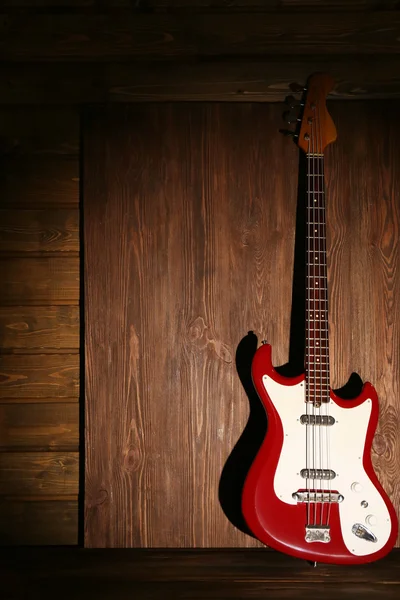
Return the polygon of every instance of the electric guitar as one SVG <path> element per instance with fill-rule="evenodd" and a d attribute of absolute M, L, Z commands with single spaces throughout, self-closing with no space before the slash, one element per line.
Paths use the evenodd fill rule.
<path fill-rule="evenodd" d="M 324 165 L 324 148 L 336 139 L 336 128 L 326 108 L 326 98 L 334 83 L 328 75 L 316 74 L 310 77 L 304 91 L 303 110 L 298 129 L 297 144 L 306 154 L 307 169 L 305 373 L 296 377 L 284 377 L 274 369 L 271 357 L 271 346 L 265 342 L 256 351 L 252 364 L 252 376 L 254 385 L 267 413 L 268 419 L 267 434 L 247 476 L 243 490 L 242 511 L 249 528 L 260 541 L 275 549 L 309 561 L 342 564 L 366 563 L 381 558 L 391 550 L 397 537 L 398 525 L 395 512 L 373 469 L 370 453 L 379 413 L 378 397 L 372 384 L 365 383 L 359 396 L 351 400 L 343 400 L 331 390 L 329 380 L 328 309 Z"/>

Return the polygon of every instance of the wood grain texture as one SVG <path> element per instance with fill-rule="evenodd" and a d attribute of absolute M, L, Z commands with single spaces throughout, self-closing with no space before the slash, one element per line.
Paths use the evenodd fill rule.
<path fill-rule="evenodd" d="M 204 9 L 208 11 L 217 10 L 230 12 L 234 10 L 241 11 L 266 11 L 283 9 L 287 8 L 303 10 L 309 8 L 320 10 L 330 10 L 334 9 L 347 10 L 384 9 L 396 9 L 399 5 L 398 0 L 148 0 L 144 2 L 138 1 L 134 3 L 130 0 L 2 0 L 2 6 L 9 8 L 29 7 L 38 8 L 51 8 L 56 7 L 65 8 L 76 7 L 129 8 L 133 11 L 139 12 L 154 11 L 175 11 L 184 10 L 191 11 Z"/>
<path fill-rule="evenodd" d="M 278 132 L 276 123 L 282 107 L 254 105 L 233 106 L 165 105 L 95 113 L 86 124 L 85 230 L 86 342 L 86 546 L 254 546 L 257 542 L 235 529 L 225 517 L 218 502 L 218 487 L 222 469 L 248 418 L 248 404 L 235 369 L 235 348 L 251 328 L 281 342 L 274 359 L 283 362 L 287 355 L 291 278 L 274 287 L 268 283 L 292 263 L 295 210 L 295 180 L 266 174 L 279 172 L 283 160 L 294 168 L 298 153 Z M 279 205 L 272 204 L 278 194 Z"/>
<path fill-rule="evenodd" d="M 400 97 L 400 58 L 393 56 L 370 56 L 367 61 L 362 57 L 340 57 L 319 54 L 314 56 L 290 56 L 278 59 L 270 57 L 259 60 L 252 59 L 228 61 L 222 58 L 212 61 L 183 61 L 168 63 L 168 69 L 162 61 L 126 63 L 42 63 L 0 64 L 0 104 L 5 105 L 53 105 L 117 102 L 140 102 L 174 100 L 194 101 L 255 102 L 281 102 L 289 93 L 291 83 L 304 83 L 312 72 L 328 72 L 336 79 L 332 99 L 363 99 Z M 47 190 L 52 181 L 49 170 L 56 169 L 60 178 L 57 196 L 63 194 L 66 202 L 78 202 L 77 182 L 71 189 L 71 182 L 75 182 L 79 172 L 71 170 L 68 178 L 60 162 L 51 168 L 51 163 L 41 161 L 34 169 L 36 185 L 46 185 L 44 192 L 47 198 L 52 190 Z M 49 181 L 42 176 L 43 164 L 48 165 Z M 1 85 L 1 81 L 7 81 L 9 85 Z"/>
<path fill-rule="evenodd" d="M 293 55 L 317 55 L 321 53 L 342 55 L 355 54 L 370 55 L 399 53 L 400 11 L 382 11 L 328 12 L 314 13 L 312 20 L 307 12 L 270 12 L 263 17 L 253 13 L 204 14 L 194 19 L 192 15 L 163 13 L 153 14 L 143 13 L 133 14 L 127 9 L 114 12 L 94 13 L 57 12 L 25 14 L 10 12 L 2 22 L 2 38 L 0 42 L 0 51 L 5 61 L 12 61 L 115 60 L 175 59 L 189 57 Z"/>
<path fill-rule="evenodd" d="M 398 476 L 400 465 L 400 439 L 399 434 L 400 412 L 399 393 L 400 389 L 400 329 L 399 325 L 400 307 L 399 241 L 400 221 L 400 203 L 397 191 L 400 181 L 400 173 L 396 158 L 400 148 L 398 123 L 392 123 L 390 116 L 397 107 L 395 103 L 368 103 L 349 113 L 342 107 L 332 106 L 332 114 L 337 123 L 338 139 L 331 149 L 329 190 L 332 200 L 328 219 L 331 223 L 332 240 L 331 260 L 332 328 L 331 343 L 334 360 L 332 373 L 333 385 L 338 387 L 344 384 L 352 371 L 358 372 L 364 380 L 369 380 L 376 386 L 380 401 L 380 419 L 373 447 L 373 461 L 377 474 L 398 510 L 400 509 L 400 488 Z M 347 170 L 347 176 L 339 176 Z"/>
<path fill-rule="evenodd" d="M 79 416 L 77 403 L 50 403 L 48 404 L 0 404 L 0 451 L 78 451 L 79 441 Z"/>
<path fill-rule="evenodd" d="M 198 547 L 253 546 L 257 543 L 231 525 L 218 503 L 218 488 L 224 464 L 247 422 L 249 407 L 235 368 L 235 351 L 249 329 L 272 343 L 274 364 L 283 364 L 288 359 L 298 154 L 296 147 L 278 133 L 282 105 L 175 105 L 165 104 L 92 111 L 86 122 L 85 238 L 86 246 L 86 546 Z M 338 141 L 327 149 L 328 211 L 332 386 L 343 386 L 352 370 L 374 383 L 381 398 L 380 426 L 374 442 L 374 465 L 396 508 L 400 510 L 399 467 L 399 299 L 398 248 L 399 225 L 398 178 L 399 131 L 390 118 L 398 104 L 387 103 L 329 103 L 338 132 Z"/>
<path fill-rule="evenodd" d="M 29 106 L 31 107 L 3 106 L 0 112 L 0 154 L 3 160 L 4 156 L 38 155 L 45 156 L 56 155 L 62 155 L 79 156 L 79 112 L 77 108 L 53 107 Z"/>
<path fill-rule="evenodd" d="M 33 355 L 8 355 L 2 354 L 0 358 L 0 398 L 13 398 L 17 399 L 28 398 L 76 398 L 79 394 L 79 354 L 47 355 L 43 354 Z"/>
<path fill-rule="evenodd" d="M 21 499 L 13 497 L 12 501 L 0 499 L 0 545 L 4 546 L 35 545 L 76 545 L 78 541 L 78 515 L 77 500 L 65 500 L 60 497 L 55 501 L 44 498 L 39 501 L 31 501 L 27 499 Z"/>
<path fill-rule="evenodd" d="M 7 258 L 3 256 L 0 259 L 0 279 L 3 283 L 0 295 L 0 305 L 73 305 L 79 302 L 79 257 L 69 258 L 40 257 L 34 258 Z"/>
<path fill-rule="evenodd" d="M 0 164 L 0 192 L 2 200 L 2 208 L 25 208 L 36 209 L 52 207 L 61 208 L 65 205 L 70 208 L 72 204 L 77 208 L 79 201 L 79 164 L 77 158 L 73 157 L 43 156 L 27 156 L 17 158 L 13 157 L 3 158 Z"/>
<path fill-rule="evenodd" d="M 0 352 L 12 352 L 18 350 L 29 352 L 39 352 L 45 349 L 55 351 L 62 349 L 73 349 L 78 350 L 80 345 L 79 332 L 79 308 L 75 306 L 44 307 L 38 306 L 30 307 L 0 307 Z"/>
<path fill-rule="evenodd" d="M 60 252 L 79 251 L 79 210 L 77 209 L 51 211 L 47 209 L 37 210 L 0 210 L 0 252 L 17 253 L 36 251 L 41 252 Z"/>
<path fill-rule="evenodd" d="M 288 599 L 320 598 L 323 589 L 323 597 L 328 600 L 361 598 L 371 600 L 394 600 L 398 598 L 400 555 L 398 551 L 371 565 L 354 568 L 319 564 L 317 569 L 310 569 L 310 565 L 279 553 L 262 550 L 146 550 L 113 549 L 104 551 L 76 548 L 8 548 L 1 551 L 0 572 L 3 593 L 7 599 L 30 597 L 34 600 L 46 600 L 54 598 L 54 589 L 60 588 L 56 596 L 62 600 L 70 598 L 84 600 L 89 592 L 99 600 L 112 599 L 127 600 L 132 598 L 132 589 L 136 600 L 163 600 L 170 597 L 177 600 L 198 599 L 222 600 L 236 598 L 261 599 Z"/>
<path fill-rule="evenodd" d="M 78 495 L 78 472 L 79 456 L 77 452 L 66 452 L 62 453 L 52 452 L 30 452 L 26 453 L 16 452 L 0 452 L 0 496 L 26 495 L 43 496 L 50 495 L 59 496 L 73 494 Z"/>

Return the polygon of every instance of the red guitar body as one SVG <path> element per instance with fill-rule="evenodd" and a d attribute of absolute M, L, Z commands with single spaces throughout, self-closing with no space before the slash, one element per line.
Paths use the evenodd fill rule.
<path fill-rule="evenodd" d="M 288 554 L 311 561 L 341 564 L 366 563 L 382 557 L 392 548 L 396 540 L 398 524 L 394 509 L 378 480 L 372 465 L 370 452 L 379 412 L 377 394 L 370 383 L 364 384 L 361 394 L 353 400 L 342 400 L 331 391 L 330 413 L 335 419 L 335 424 L 330 427 L 330 468 L 337 474 L 329 488 L 330 492 L 336 492 L 343 497 L 343 501 L 331 504 L 329 516 L 329 541 L 306 541 L 307 520 L 326 521 L 328 506 L 322 506 L 326 516 L 322 517 L 317 502 L 311 508 L 311 516 L 307 513 L 308 505 L 293 499 L 293 493 L 306 488 L 304 480 L 298 475 L 304 465 L 305 449 L 305 425 L 299 422 L 300 415 L 306 412 L 304 399 L 304 376 L 289 378 L 279 375 L 272 366 L 270 345 L 263 345 L 256 352 L 252 366 L 253 383 L 268 415 L 268 428 L 266 436 L 249 472 L 244 486 L 242 508 L 245 519 L 255 536 L 268 546 Z M 368 531 L 374 539 L 362 538 L 351 530 L 358 524 L 358 533 L 368 537 L 364 530 Z"/>

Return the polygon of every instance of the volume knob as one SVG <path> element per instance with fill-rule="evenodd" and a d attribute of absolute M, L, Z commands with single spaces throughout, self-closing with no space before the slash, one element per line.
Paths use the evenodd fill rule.
<path fill-rule="evenodd" d="M 363 490 L 363 486 L 358 482 L 353 482 L 351 485 L 351 490 L 354 492 L 359 493 Z"/>
<path fill-rule="evenodd" d="M 373 526 L 377 524 L 377 517 L 374 515 L 368 515 L 365 520 L 368 525 Z"/>

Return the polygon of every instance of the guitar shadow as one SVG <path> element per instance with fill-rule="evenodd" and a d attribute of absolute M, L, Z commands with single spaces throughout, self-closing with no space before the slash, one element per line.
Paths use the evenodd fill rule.
<path fill-rule="evenodd" d="M 251 370 L 252 361 L 258 346 L 258 337 L 251 331 L 239 342 L 236 353 L 236 370 L 249 401 L 249 416 L 246 426 L 228 458 L 222 470 L 219 485 L 219 502 L 228 520 L 239 530 L 255 538 L 247 525 L 241 509 L 242 494 L 246 476 L 261 446 L 267 432 L 268 425 L 266 413 L 252 381 Z M 292 289 L 292 303 L 290 324 L 289 359 L 286 364 L 274 368 L 283 376 L 294 377 L 304 372 L 306 299 L 305 254 L 306 248 L 306 155 L 300 154 L 299 161 L 298 190 L 296 216 L 296 230 L 294 254 L 294 265 Z M 352 373 L 348 381 L 342 388 L 335 390 L 336 395 L 344 399 L 352 399 L 361 393 L 363 383 L 358 373 Z"/>

